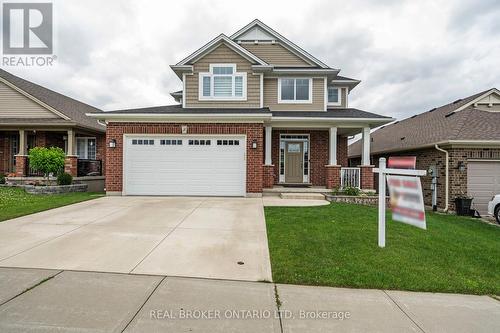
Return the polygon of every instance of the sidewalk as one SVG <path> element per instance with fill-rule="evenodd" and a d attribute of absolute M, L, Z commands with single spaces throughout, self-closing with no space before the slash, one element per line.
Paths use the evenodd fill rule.
<path fill-rule="evenodd" d="M 145 332 L 163 331 L 242 332 L 323 332 L 327 331 L 429 332 L 500 332 L 500 302 L 488 296 L 422 293 L 283 285 L 267 283 L 104 273 L 8 268 L 0 268 L 0 332 L 40 331 Z"/>

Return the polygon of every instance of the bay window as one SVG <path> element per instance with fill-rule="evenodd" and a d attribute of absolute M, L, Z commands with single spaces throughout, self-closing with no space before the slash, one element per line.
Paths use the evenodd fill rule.
<path fill-rule="evenodd" d="M 236 71 L 236 64 L 210 64 L 210 72 L 199 73 L 199 100 L 246 100 L 246 72 L 240 72 L 242 73 Z"/>
<path fill-rule="evenodd" d="M 312 78 L 280 78 L 278 81 L 278 103 L 312 103 Z"/>
<path fill-rule="evenodd" d="M 96 138 L 92 137 L 77 137 L 76 140 L 77 155 L 79 159 L 86 159 L 95 160 L 96 158 Z"/>

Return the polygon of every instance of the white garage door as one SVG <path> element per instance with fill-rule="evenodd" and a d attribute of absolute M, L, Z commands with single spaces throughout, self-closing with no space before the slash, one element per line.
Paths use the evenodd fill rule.
<path fill-rule="evenodd" d="M 224 136 L 183 136 L 179 137 L 169 136 L 126 136 L 125 141 L 124 170 L 124 192 L 128 195 L 188 195 L 211 196 L 244 196 L 246 192 L 246 140 L 244 136 L 236 136 L 232 137 Z"/>
<path fill-rule="evenodd" d="M 500 162 L 496 161 L 474 161 L 476 162 L 469 161 L 467 168 L 467 176 L 468 195 L 474 198 L 473 201 L 473 207 L 482 214 L 487 214 L 487 205 L 494 194 L 500 194 Z"/>

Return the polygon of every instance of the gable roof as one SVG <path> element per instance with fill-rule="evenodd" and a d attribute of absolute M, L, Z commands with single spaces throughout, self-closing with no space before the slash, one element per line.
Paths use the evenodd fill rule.
<path fill-rule="evenodd" d="M 191 54 L 182 60 L 172 67 L 174 68 L 177 66 L 183 66 L 191 64 L 220 45 L 222 43 L 226 44 L 229 48 L 236 52 L 251 62 L 255 64 L 262 65 L 267 65 L 267 63 L 252 53 L 248 51 L 223 34 L 221 34 L 213 39 Z"/>
<path fill-rule="evenodd" d="M 62 124 L 66 123 L 69 125 L 73 124 L 79 127 L 105 132 L 105 127 L 99 124 L 96 120 L 86 116 L 86 113 L 98 113 L 103 111 L 99 109 L 39 85 L 16 76 L 0 68 L 0 80 L 15 88 L 28 97 L 26 98 L 31 98 L 36 102 L 47 108 L 62 118 L 58 121 L 51 119 Z M 5 119 L 0 118 L 1 123 L 14 122 L 17 118 Z M 39 123 L 40 119 L 32 120 L 33 123 Z"/>
<path fill-rule="evenodd" d="M 239 37 L 247 35 L 249 39 L 251 36 L 265 35 L 269 35 L 274 37 L 278 41 L 285 47 L 297 55 L 311 63 L 321 68 L 330 68 L 330 67 L 316 58 L 306 51 L 295 44 L 259 20 L 255 19 L 229 37 L 233 40 L 238 40 Z M 258 33 L 251 33 L 250 31 L 255 28 L 258 28 Z"/>
<path fill-rule="evenodd" d="M 373 154 L 388 152 L 410 150 L 432 146 L 436 144 L 455 141 L 500 141 L 500 112 L 481 111 L 473 106 L 476 101 L 492 93 L 499 94 L 498 89 L 492 88 L 445 105 L 394 123 L 381 127 L 372 133 L 371 152 Z M 349 157 L 356 157 L 361 155 L 361 139 L 349 146 Z"/>

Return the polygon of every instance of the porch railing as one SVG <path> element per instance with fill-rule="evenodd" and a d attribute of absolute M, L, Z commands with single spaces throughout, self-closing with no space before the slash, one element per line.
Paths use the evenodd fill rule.
<path fill-rule="evenodd" d="M 102 176 L 102 160 L 82 159 L 78 159 L 77 162 L 77 175 L 78 177 L 89 176 Z"/>
<path fill-rule="evenodd" d="M 360 168 L 350 167 L 342 167 L 341 170 L 341 188 L 351 187 L 360 188 Z"/>
<path fill-rule="evenodd" d="M 34 169 L 30 167 L 29 162 L 29 158 L 27 158 L 26 161 L 25 168 L 26 168 L 25 172 L 26 176 L 31 177 L 42 177 L 44 176 L 43 172 L 37 171 Z"/>

